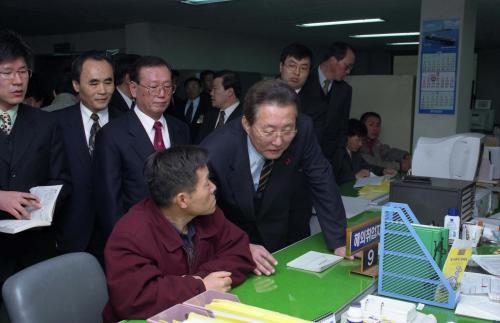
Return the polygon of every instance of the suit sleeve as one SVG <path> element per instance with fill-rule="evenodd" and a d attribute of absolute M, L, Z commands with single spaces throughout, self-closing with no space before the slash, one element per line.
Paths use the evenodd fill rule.
<path fill-rule="evenodd" d="M 96 202 L 96 207 L 98 214 L 98 220 L 106 235 L 110 234 L 114 225 L 123 214 L 122 181 L 122 162 L 119 150 L 117 144 L 113 139 L 111 133 L 107 131 L 109 129 L 103 128 L 98 134 L 96 138 L 96 142 L 94 154 L 92 162 L 92 178 L 94 190 L 94 199 Z"/>
<path fill-rule="evenodd" d="M 249 239 L 246 233 L 223 217 L 222 211 L 218 210 L 213 216 L 217 226 L 220 228 L 216 238 L 217 244 L 215 248 L 216 253 L 211 260 L 201 265 L 199 269 L 203 277 L 207 274 L 212 272 L 225 270 L 231 272 L 232 286 L 236 286 L 243 282 L 248 274 L 256 267 L 252 259 L 249 248 Z"/>
<path fill-rule="evenodd" d="M 301 162 L 304 173 L 309 183 L 316 212 L 328 247 L 332 250 L 345 245 L 345 240 L 346 218 L 344 208 L 330 163 L 322 153 L 316 137 L 313 131 L 313 127 L 311 119 L 304 116 L 300 122 L 304 124 L 299 131 L 304 133 L 303 143 L 304 149 Z"/>
<path fill-rule="evenodd" d="M 59 196 L 59 201 L 67 198 L 71 192 L 71 178 L 70 171 L 61 130 L 58 123 L 54 122 L 53 130 L 50 138 L 50 173 L 47 185 L 57 185 L 62 184 L 63 186 L 62 190 Z"/>
<path fill-rule="evenodd" d="M 154 257 L 150 257 L 148 251 L 135 243 L 136 239 L 131 233 L 120 232 L 113 234 L 106 247 L 105 255 L 107 272 L 106 272 L 109 294 L 109 304 L 118 317 L 124 319 L 145 319 L 170 307 L 186 300 L 204 291 L 205 287 L 202 280 L 190 276 L 170 275 L 164 274 L 157 265 Z"/>

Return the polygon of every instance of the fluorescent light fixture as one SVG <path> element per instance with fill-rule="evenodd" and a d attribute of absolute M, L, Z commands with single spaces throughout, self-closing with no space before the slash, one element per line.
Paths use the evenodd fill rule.
<path fill-rule="evenodd" d="M 417 45 L 420 43 L 418 42 L 394 42 L 392 43 L 387 43 L 387 45 L 394 46 L 400 46 L 413 45 Z"/>
<path fill-rule="evenodd" d="M 295 26 L 304 27 L 316 27 L 324 26 L 341 25 L 350 24 L 371 23 L 380 22 L 384 22 L 386 21 L 380 18 L 369 18 L 367 19 L 345 20 L 333 21 L 321 22 L 309 23 L 299 24 Z"/>
<path fill-rule="evenodd" d="M 222 2 L 227 2 L 232 0 L 179 0 L 181 3 L 193 5 L 199 5 L 215 3 Z"/>
<path fill-rule="evenodd" d="M 412 36 L 417 36 L 421 34 L 418 32 L 404 32 L 402 33 L 392 33 L 376 34 L 372 34 L 352 35 L 348 37 L 355 38 L 368 38 L 387 37 L 393 37 Z"/>

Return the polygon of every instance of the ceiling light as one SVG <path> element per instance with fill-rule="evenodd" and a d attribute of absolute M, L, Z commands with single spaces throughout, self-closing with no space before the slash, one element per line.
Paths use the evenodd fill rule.
<path fill-rule="evenodd" d="M 309 23 L 299 24 L 295 26 L 304 27 L 317 27 L 322 26 L 341 25 L 350 24 L 369 23 L 380 22 L 384 22 L 386 21 L 380 18 L 370 18 L 368 19 L 344 20 L 335 21 L 321 22 Z"/>
<path fill-rule="evenodd" d="M 410 36 L 417 36 L 421 34 L 418 32 L 404 32 L 402 33 L 394 33 L 376 34 L 372 34 L 352 35 L 348 37 L 355 38 L 366 38 L 385 37 L 391 37 Z"/>
<path fill-rule="evenodd" d="M 394 42 L 392 43 L 387 43 L 387 45 L 394 46 L 398 46 L 413 45 L 417 45 L 420 43 L 418 42 Z"/>
<path fill-rule="evenodd" d="M 222 2 L 227 2 L 232 0 L 179 0 L 181 3 L 193 5 L 199 5 L 215 3 Z"/>

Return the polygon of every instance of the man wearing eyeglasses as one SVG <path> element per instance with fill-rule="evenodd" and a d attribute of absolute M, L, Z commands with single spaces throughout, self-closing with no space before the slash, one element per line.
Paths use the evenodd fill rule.
<path fill-rule="evenodd" d="M 317 68 L 313 69 L 302 89 L 301 94 L 301 112 L 305 113 L 313 119 L 314 127 L 317 133 L 321 148 L 327 159 L 332 163 L 337 148 L 344 146 L 347 138 L 347 129 L 351 105 L 352 89 L 350 85 L 345 82 L 345 78 L 350 74 L 355 62 L 355 55 L 353 50 L 347 43 L 335 42 L 327 49 L 322 61 Z"/>
<path fill-rule="evenodd" d="M 31 74 L 28 65 L 31 52 L 20 36 L 11 31 L 0 31 L 0 219 L 30 219 L 29 207 L 40 208 L 42 203 L 38 197 L 28 193 L 30 188 L 37 186 L 62 184 L 63 188 L 59 198 L 60 203 L 70 190 L 70 178 L 61 133 L 52 114 L 22 104 Z M 52 227 L 45 227 L 28 230 L 15 234 L 0 233 L 0 285 L 10 275 L 25 267 L 54 256 L 56 245 Z"/>
<path fill-rule="evenodd" d="M 130 88 L 132 95 L 135 99 L 136 105 L 134 109 L 115 119 L 100 130 L 96 139 L 96 147 L 93 159 L 93 182 L 100 228 L 105 237 L 109 236 L 114 225 L 122 215 L 126 213 L 130 207 L 149 195 L 143 173 L 144 165 L 147 157 L 156 151 L 161 151 L 176 145 L 190 144 L 189 128 L 185 123 L 169 115 L 164 115 L 175 89 L 171 77 L 171 67 L 160 57 L 145 56 L 138 59 L 133 65 L 130 76 Z"/>
<path fill-rule="evenodd" d="M 345 255 L 345 234 L 346 222 L 345 213 L 330 164 L 322 154 L 315 135 L 311 119 L 307 116 L 298 114 L 299 99 L 294 90 L 280 80 L 269 80 L 256 83 L 248 92 L 245 98 L 243 116 L 242 120 L 235 120 L 209 136 L 200 144 L 209 150 L 209 167 L 213 180 L 217 187 L 218 203 L 228 219 L 247 232 L 251 240 L 250 249 L 256 266 L 254 273 L 269 275 L 273 273 L 276 260 L 269 254 L 286 246 L 289 227 L 289 212 L 294 189 L 292 185 L 298 169 L 302 168 L 310 187 L 327 246 L 340 255 Z"/>

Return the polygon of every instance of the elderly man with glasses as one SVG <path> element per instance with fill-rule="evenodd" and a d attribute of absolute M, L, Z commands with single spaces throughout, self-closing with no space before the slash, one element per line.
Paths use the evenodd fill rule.
<path fill-rule="evenodd" d="M 170 148 L 171 146 L 189 144 L 190 140 L 189 128 L 185 123 L 169 115 L 164 114 L 170 102 L 175 89 L 171 77 L 171 67 L 162 58 L 146 56 L 138 59 L 133 65 L 130 76 L 130 89 L 136 103 L 135 108 L 109 123 L 100 130 L 96 139 L 96 148 L 93 158 L 93 181 L 99 225 L 105 240 L 120 217 L 127 212 L 131 206 L 149 195 L 143 173 L 145 161 L 152 153 Z"/>
<path fill-rule="evenodd" d="M 248 92 L 244 100 L 243 117 L 228 124 L 210 135 L 200 144 L 209 151 L 209 167 L 212 178 L 218 189 L 218 203 L 228 219 L 248 233 L 251 242 L 250 247 L 253 259 L 256 264 L 255 273 L 269 275 L 273 273 L 276 261 L 270 253 L 286 246 L 289 227 L 289 214 L 292 197 L 294 177 L 298 175 L 297 169 L 302 168 L 312 192 L 313 199 L 327 245 L 333 251 L 340 255 L 345 255 L 345 235 L 346 221 L 344 209 L 330 164 L 322 154 L 315 135 L 311 119 L 298 113 L 299 98 L 293 89 L 279 79 L 258 82 Z"/>

